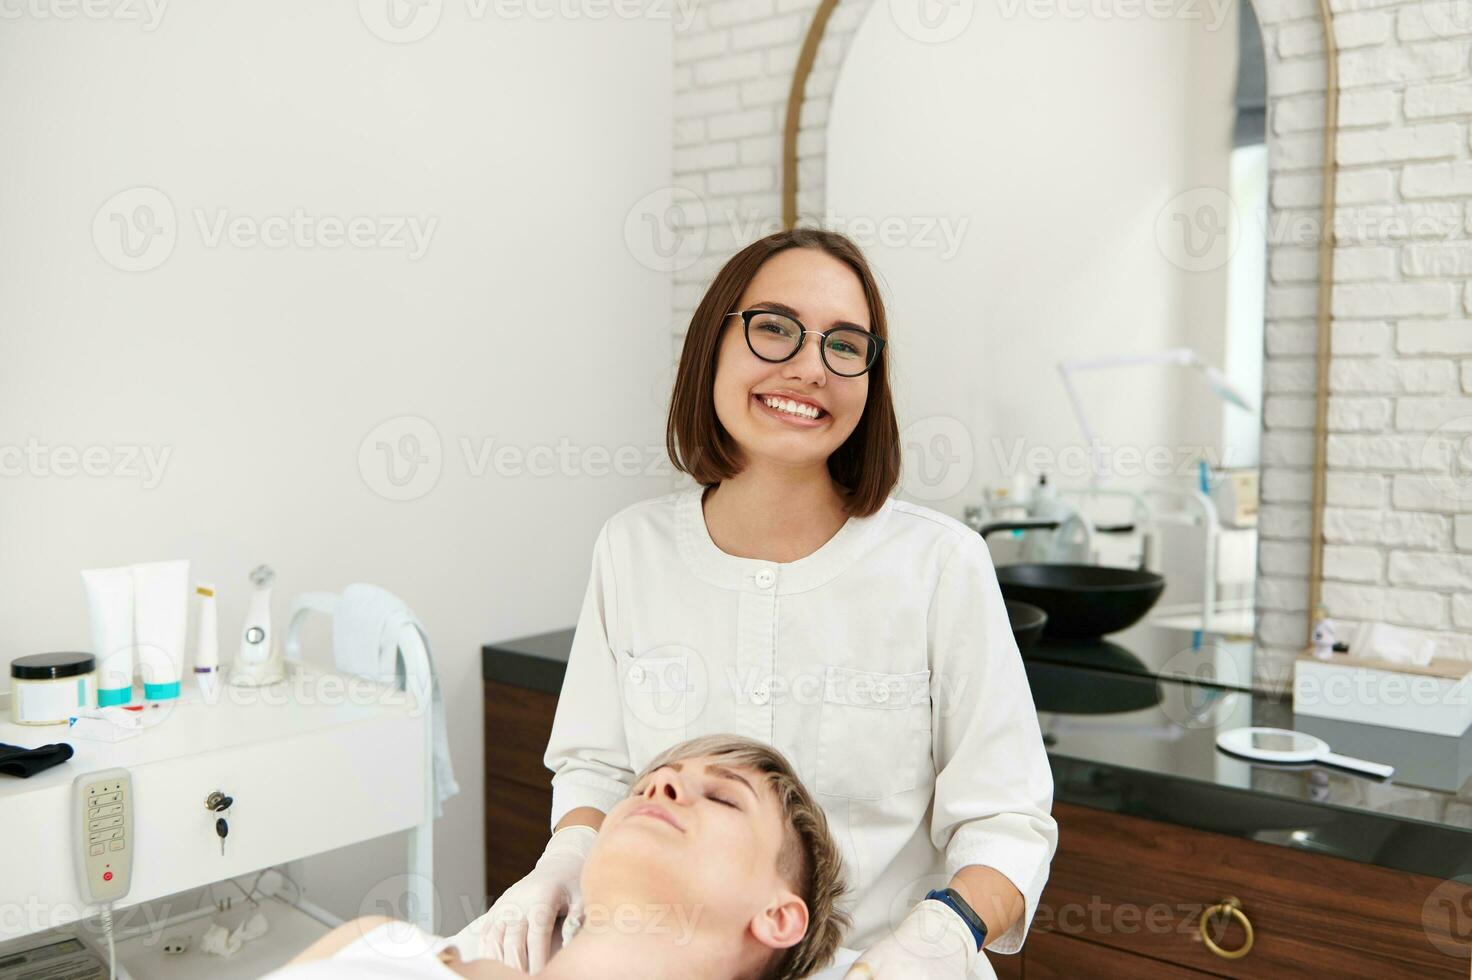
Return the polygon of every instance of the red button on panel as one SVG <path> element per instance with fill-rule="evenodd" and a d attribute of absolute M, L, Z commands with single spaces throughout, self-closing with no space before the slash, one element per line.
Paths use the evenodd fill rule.
<path fill-rule="evenodd" d="M 110 871 L 106 871 L 102 876 L 104 881 L 110 881 L 113 877 L 113 873 Z"/>

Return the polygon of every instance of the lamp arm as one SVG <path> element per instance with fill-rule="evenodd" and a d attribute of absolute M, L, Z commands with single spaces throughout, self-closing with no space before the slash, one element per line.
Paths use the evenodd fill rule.
<path fill-rule="evenodd" d="M 1077 421 L 1087 441 L 1092 472 L 1091 485 L 1097 487 L 1102 480 L 1102 473 L 1098 457 L 1097 438 L 1089 422 L 1080 397 L 1070 375 L 1070 371 L 1076 362 L 1064 361 L 1058 365 L 1063 384 L 1073 409 Z"/>

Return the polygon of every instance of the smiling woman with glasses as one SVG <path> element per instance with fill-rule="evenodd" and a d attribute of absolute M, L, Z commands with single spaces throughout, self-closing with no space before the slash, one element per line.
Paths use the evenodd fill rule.
<path fill-rule="evenodd" d="M 552 840 L 536 869 L 501 896 L 482 922 L 548 922 L 560 912 L 581 920 L 580 868 L 589 841 L 649 761 L 682 739 L 718 731 L 753 734 L 788 756 L 823 808 L 842 851 L 852 899 L 852 926 L 842 941 L 855 978 L 957 980 L 994 977 L 986 954 L 1018 952 L 1034 914 L 1057 842 L 1052 777 L 1028 683 L 986 543 L 957 517 L 893 497 L 901 472 L 901 443 L 890 387 L 888 324 L 875 277 L 861 251 L 842 234 L 797 228 L 767 236 L 742 248 L 716 272 L 686 330 L 667 421 L 668 455 L 691 485 L 617 510 L 601 527 L 544 760 L 553 773 Z M 551 927 L 503 928 L 503 955 L 540 963 Z"/>

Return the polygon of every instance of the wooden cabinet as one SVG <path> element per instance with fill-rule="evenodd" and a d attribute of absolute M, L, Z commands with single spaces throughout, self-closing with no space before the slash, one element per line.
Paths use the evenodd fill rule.
<path fill-rule="evenodd" d="M 541 762 L 552 728 L 557 696 L 485 680 L 484 691 L 486 888 L 488 902 L 494 902 L 504 889 L 524 877 L 531 870 L 550 837 L 551 792 L 550 773 Z"/>
<path fill-rule="evenodd" d="M 1155 962 L 1131 968 L 1129 975 L 1254 977 L 1311 976 L 1395 978 L 1466 977 L 1469 967 L 1460 910 L 1472 907 L 1472 890 L 1450 882 L 1230 836 L 1184 829 L 1175 825 L 1057 802 L 1053 811 L 1060 828 L 1059 846 L 1024 954 L 1025 977 L 1033 979 L 1034 952 L 1053 969 L 1075 976 L 1118 976 L 1103 966 L 1121 954 Z M 1209 949 L 1208 938 L 1230 953 L 1246 942 L 1243 920 L 1251 926 L 1254 941 L 1245 956 L 1226 958 Z M 1201 912 L 1230 898 L 1237 900 L 1238 914 L 1210 915 L 1203 939 Z"/>
<path fill-rule="evenodd" d="M 1060 827 L 1059 847 L 1029 937 L 1021 954 L 988 957 L 1001 980 L 1106 977 L 1154 978 L 1331 976 L 1391 979 L 1468 976 L 1467 925 L 1472 920 L 1472 887 L 1275 845 L 1059 802 L 1053 808 Z M 485 685 L 487 892 L 490 902 L 531 869 L 549 837 L 550 775 L 541 763 L 556 707 L 556 696 L 487 681 Z M 1202 935 L 1200 914 L 1232 897 L 1241 916 L 1209 916 L 1206 935 L 1230 953 L 1247 939 L 1240 919 L 1252 924 L 1253 944 L 1245 955 L 1230 959 L 1212 952 Z"/>

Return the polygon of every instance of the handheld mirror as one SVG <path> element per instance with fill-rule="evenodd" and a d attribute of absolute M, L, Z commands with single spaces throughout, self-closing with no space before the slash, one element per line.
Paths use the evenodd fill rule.
<path fill-rule="evenodd" d="M 1253 760 L 1272 763 L 1300 763 L 1317 762 L 1354 770 L 1382 778 L 1391 776 L 1395 770 L 1393 766 L 1333 753 L 1326 742 L 1309 734 L 1292 730 L 1266 727 L 1241 727 L 1221 732 L 1215 742 L 1221 750 Z"/>

